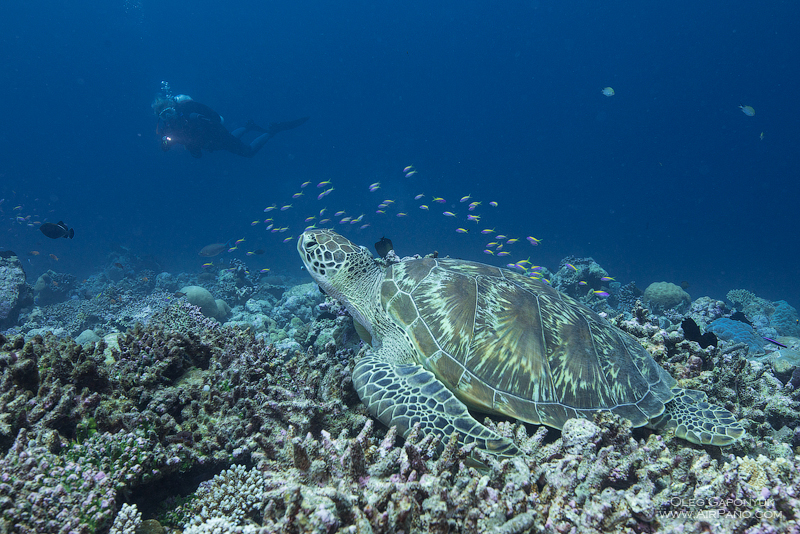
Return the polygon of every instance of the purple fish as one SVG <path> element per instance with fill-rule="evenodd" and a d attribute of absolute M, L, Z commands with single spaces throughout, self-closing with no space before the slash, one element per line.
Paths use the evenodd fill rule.
<path fill-rule="evenodd" d="M 767 337 L 763 337 L 763 339 L 780 347 L 784 348 L 788 348 L 787 346 L 773 339 Z"/>

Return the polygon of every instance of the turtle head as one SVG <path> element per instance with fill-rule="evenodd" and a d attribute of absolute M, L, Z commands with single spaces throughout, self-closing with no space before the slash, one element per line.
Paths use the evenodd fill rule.
<path fill-rule="evenodd" d="M 362 340 L 374 347 L 375 337 L 371 328 L 375 318 L 374 311 L 381 282 L 384 275 L 384 267 L 380 267 L 367 248 L 355 244 L 332 230 L 324 229 L 315 229 L 304 232 L 299 238 L 297 247 L 306 269 L 314 280 L 325 293 L 345 305 L 354 320 L 354 325 Z"/>
<path fill-rule="evenodd" d="M 347 289 L 358 283 L 363 274 L 367 274 L 376 268 L 375 260 L 366 248 L 355 244 L 339 234 L 333 231 L 325 229 L 313 229 L 305 232 L 299 237 L 297 247 L 306 269 L 315 281 L 327 293 L 336 299 L 348 294 Z"/>

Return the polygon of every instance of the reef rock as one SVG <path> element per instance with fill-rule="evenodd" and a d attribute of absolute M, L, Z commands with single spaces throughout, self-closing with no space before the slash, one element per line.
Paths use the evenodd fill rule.
<path fill-rule="evenodd" d="M 200 286 L 187 286 L 180 289 L 180 293 L 184 293 L 187 299 L 191 304 L 200 308 L 203 315 L 210 318 L 223 319 L 227 317 L 230 313 L 230 307 L 223 301 L 219 299 L 215 299 L 211 293 L 206 289 Z"/>
<path fill-rule="evenodd" d="M 93 330 L 89 329 L 85 329 L 75 338 L 75 342 L 80 345 L 96 342 L 100 341 L 101 339 Z"/>
<path fill-rule="evenodd" d="M 34 300 L 37 305 L 42 306 L 50 305 L 60 303 L 66 301 L 70 295 L 70 291 L 76 287 L 76 279 L 73 275 L 64 273 L 58 273 L 51 270 L 48 270 L 38 278 L 33 287 Z"/>
<path fill-rule="evenodd" d="M 15 253 L 3 250 L 0 254 L 0 329 L 7 328 L 16 323 L 20 309 L 30 300 L 30 291 L 25 282 L 25 273 L 21 263 Z"/>

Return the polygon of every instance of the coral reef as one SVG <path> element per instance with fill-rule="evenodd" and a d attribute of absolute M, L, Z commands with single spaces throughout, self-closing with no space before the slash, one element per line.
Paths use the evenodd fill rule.
<path fill-rule="evenodd" d="M 173 295 L 159 291 L 154 291 L 146 295 L 125 291 L 118 291 L 112 285 L 107 290 L 90 299 L 71 298 L 63 302 L 46 306 L 37 306 L 21 316 L 25 323 L 11 331 L 25 334 L 28 339 L 51 332 L 59 337 L 76 337 L 87 329 L 91 329 L 99 336 L 126 329 L 135 322 L 147 323 L 153 315 L 167 307 L 173 299 Z"/>
<path fill-rule="evenodd" d="M 570 256 L 561 261 L 559 270 L 549 278 L 552 286 L 581 302 L 598 313 L 615 314 L 621 312 L 626 314 L 630 313 L 637 299 L 641 298 L 642 292 L 633 282 L 623 285 L 611 278 L 605 270 L 591 258 L 578 258 Z"/>
<path fill-rule="evenodd" d="M 102 274 L 73 285 L 63 302 L 23 311 L 22 324 L 0 336 L 0 532 L 142 533 L 181 530 L 185 533 L 268 532 L 500 532 L 697 532 L 800 532 L 800 357 L 800 339 L 778 337 L 787 348 L 765 347 L 772 351 L 757 359 L 738 338 L 705 349 L 684 338 L 680 319 L 691 316 L 703 329 L 732 314 L 723 302 L 703 296 L 681 311 L 643 307 L 635 285 L 599 280 L 608 274 L 590 259 L 567 258 L 552 279 L 639 340 L 684 387 L 700 390 L 736 415 L 747 429 L 746 437 L 726 449 L 691 445 L 669 433 L 657 434 L 606 413 L 590 420 L 569 420 L 561 431 L 486 418 L 485 425 L 514 442 L 526 455 L 500 462 L 450 440 L 443 445 L 414 431 L 405 441 L 369 417 L 352 387 L 351 368 L 362 347 L 346 309 L 309 284 L 297 285 L 286 279 L 250 274 L 241 262 L 195 275 L 171 275 L 123 250 L 115 254 Z M 756 335 L 792 333 L 793 308 L 780 301 L 772 304 L 752 294 L 733 304 L 750 307 Z M 230 323 L 220 324 L 173 291 L 195 284 L 234 304 Z M 607 299 L 591 296 L 581 280 L 611 294 Z"/>
<path fill-rule="evenodd" d="M 697 325 L 702 327 L 706 326 L 715 320 L 720 318 L 728 313 L 727 308 L 723 302 L 709 297 L 701 297 L 692 302 L 688 316 L 694 320 Z"/>
<path fill-rule="evenodd" d="M 642 298 L 643 292 L 636 286 L 635 282 L 630 282 L 624 285 L 617 282 L 611 282 L 609 285 L 611 296 L 609 299 L 609 304 L 613 304 L 617 311 L 630 316 L 635 308 L 637 301 Z"/>
<path fill-rule="evenodd" d="M 45 493 L 60 480 L 43 481 L 36 471 L 17 469 L 23 444 L 46 456 L 49 463 L 74 461 L 104 475 L 103 479 L 113 493 L 106 507 L 92 509 L 91 518 L 74 526 L 77 531 L 94 532 L 109 527 L 115 512 L 114 492 L 122 492 L 134 501 L 146 501 L 166 479 L 188 473 L 212 472 L 236 459 L 245 460 L 254 452 L 267 456 L 291 425 L 304 432 L 319 426 L 336 430 L 365 422 L 361 410 L 349 411 L 343 403 L 359 404 L 351 389 L 348 372 L 332 343 L 325 351 L 300 354 L 279 353 L 247 331 L 222 326 L 201 314 L 199 310 L 180 299 L 151 319 L 149 326 L 139 326 L 113 338 L 113 346 L 103 341 L 82 346 L 52 335 L 36 336 L 26 342 L 21 335 L 11 339 L 0 336 L 0 447 L 8 450 L 3 471 L 18 473 L 15 479 L 27 489 L 16 498 L 0 500 L 3 527 L 22 532 L 50 532 L 52 518 L 47 510 L 25 508 L 26 492 Z M 70 498 L 87 500 L 91 487 L 72 491 Z"/>

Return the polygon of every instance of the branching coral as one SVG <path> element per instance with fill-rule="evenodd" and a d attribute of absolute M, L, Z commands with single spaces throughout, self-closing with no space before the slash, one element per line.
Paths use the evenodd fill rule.
<path fill-rule="evenodd" d="M 267 532 L 518 532 L 533 531 L 602 533 L 671 531 L 700 532 L 709 524 L 716 531 L 729 531 L 742 524 L 741 515 L 745 510 L 761 519 L 745 523 L 769 529 L 795 529 L 800 477 L 789 460 L 761 458 L 756 462 L 731 456 L 713 460 L 705 451 L 680 446 L 671 439 L 654 434 L 636 439 L 627 421 L 604 413 L 593 421 L 571 420 L 565 425 L 560 439 L 544 443 L 545 429 L 528 439 L 523 425 L 487 423 L 500 433 L 515 440 L 529 455 L 499 462 L 491 457 L 481 457 L 488 467 L 480 470 L 470 466 L 471 448 L 460 448 L 451 439 L 440 456 L 435 454 L 436 444 L 430 439 L 421 440 L 414 431 L 403 444 L 396 444 L 393 429 L 382 439 L 368 423 L 355 438 L 333 437 L 323 432 L 319 438 L 288 435 L 283 455 L 247 470 L 240 466 L 224 472 L 199 489 L 187 512 L 195 514 L 185 527 L 192 532 L 238 532 L 242 529 Z M 723 512 L 711 521 L 688 521 L 677 512 L 691 517 L 711 509 Z"/>

